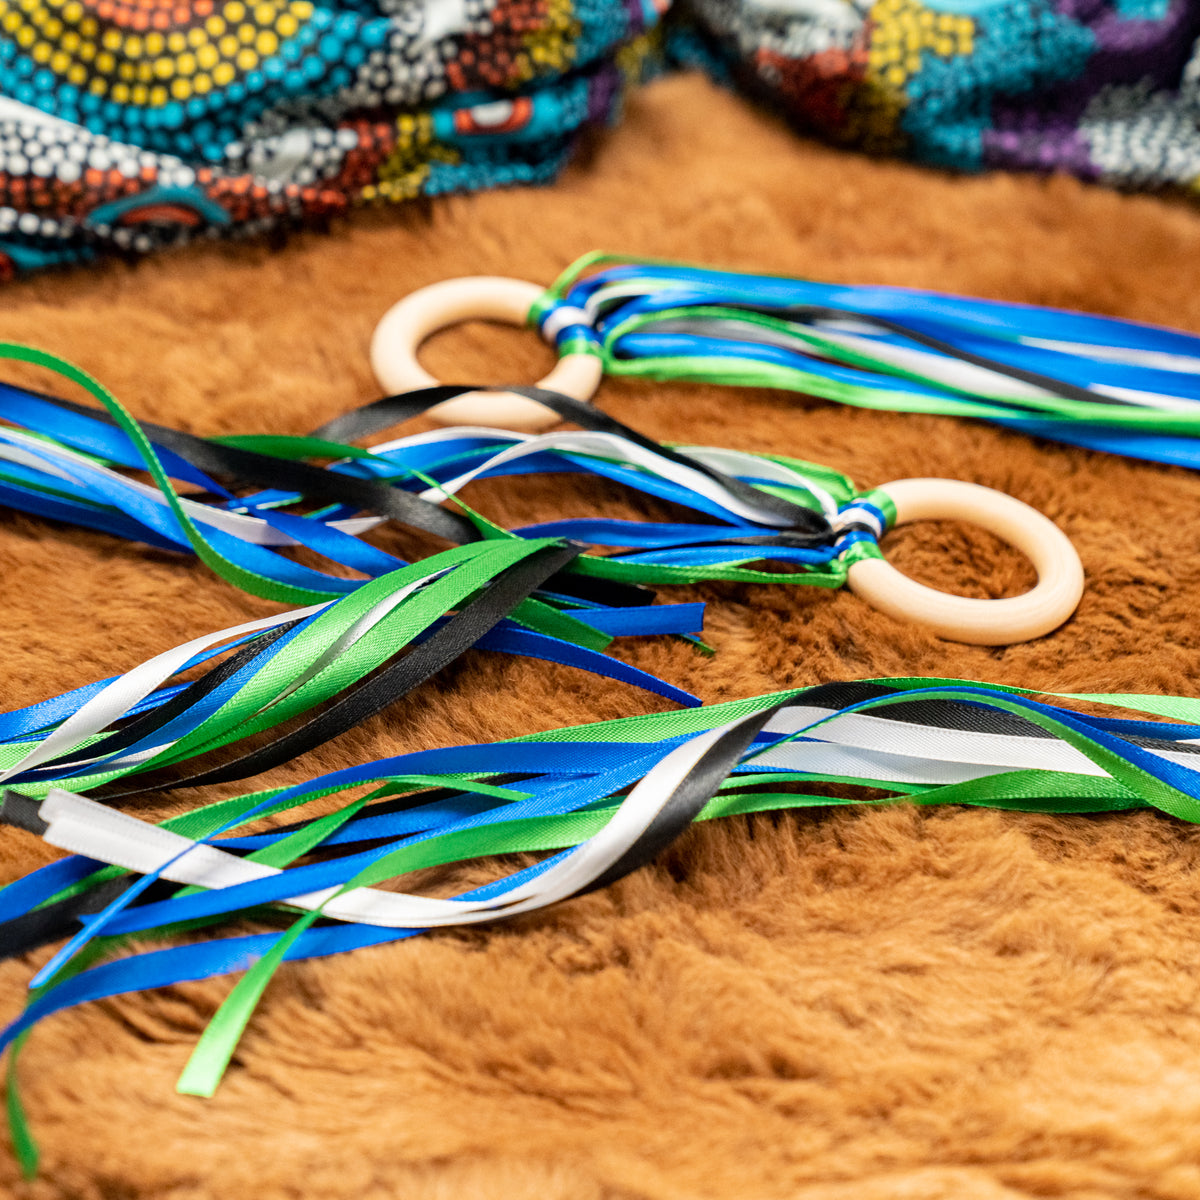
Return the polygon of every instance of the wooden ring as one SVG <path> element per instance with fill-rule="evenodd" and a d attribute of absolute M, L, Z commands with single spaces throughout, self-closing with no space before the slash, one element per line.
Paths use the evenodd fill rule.
<path fill-rule="evenodd" d="M 896 505 L 896 525 L 916 520 L 959 519 L 986 529 L 1029 557 L 1039 577 L 1035 587 L 1021 596 L 992 600 L 958 597 L 914 582 L 882 559 L 863 559 L 849 566 L 848 587 L 871 606 L 894 617 L 924 624 L 946 639 L 981 645 L 1005 645 L 1030 640 L 1051 632 L 1072 615 L 1082 595 L 1085 577 L 1076 549 L 1062 531 L 1043 514 L 1007 494 L 966 482 L 930 478 L 895 481 L 880 488 Z"/>
<path fill-rule="evenodd" d="M 371 366 L 381 387 L 390 394 L 439 385 L 439 381 L 422 368 L 416 357 L 418 348 L 428 336 L 448 326 L 470 319 L 493 320 L 524 327 L 532 307 L 545 290 L 533 283 L 504 277 L 478 276 L 443 281 L 413 292 L 388 310 L 374 331 L 370 351 Z M 538 433 L 560 422 L 561 418 L 547 407 L 528 398 L 505 392 L 471 392 L 430 409 L 428 415 L 443 424 L 483 426 Z M 595 395 L 604 371 L 598 355 L 573 353 L 562 356 L 554 369 L 536 385 L 587 403 Z"/>

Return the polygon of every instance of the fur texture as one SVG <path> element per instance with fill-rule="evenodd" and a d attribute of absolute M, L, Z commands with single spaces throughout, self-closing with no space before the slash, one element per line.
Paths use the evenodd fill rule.
<path fill-rule="evenodd" d="M 21 1059 L 24 1094 L 44 1151 L 42 1179 L 28 1186 L 0 1153 L 0 1188 L 17 1197 L 343 1197 L 355 1200 L 677 1200 L 732 1196 L 769 1200 L 1006 1200 L 1046 1197 L 1194 1200 L 1200 1193 L 1200 830 L 1147 813 L 1087 819 L 900 808 L 740 819 L 693 830 L 654 866 L 603 892 L 508 926 L 428 937 L 279 972 L 216 1099 L 177 1097 L 172 1086 L 197 1035 L 231 985 L 227 979 L 101 1003 L 46 1021 Z M 1199 330 L 1200 215 L 1183 206 L 1090 188 L 1068 179 L 954 178 L 810 145 L 696 78 L 674 77 L 641 92 L 624 122 L 551 190 L 495 193 L 372 218 L 286 248 L 217 247 L 6 288 L 0 334 L 65 354 L 109 384 L 138 415 L 200 431 L 305 431 L 376 394 L 365 353 L 374 322 L 400 294 L 442 277 L 493 272 L 546 281 L 579 253 L 598 247 L 852 282 L 913 285 L 1093 310 Z M 1048 513 L 1076 542 L 1089 580 L 1077 617 L 1052 637 L 1004 650 L 956 646 L 872 612 L 850 594 L 797 587 L 704 587 L 714 659 L 677 644 L 628 644 L 619 652 L 714 701 L 835 678 L 930 672 L 1065 690 L 1196 692 L 1200 561 L 1194 537 L 1200 478 L 942 419 L 862 412 L 775 394 L 608 382 L 601 405 L 655 437 L 791 453 L 841 468 L 863 486 L 917 474 L 966 478 L 1008 491 Z M 127 667 L 181 640 L 271 609 L 180 558 L 0 513 L 3 706 L 17 706 Z M 255 785 L 299 779 L 378 755 L 650 710 L 654 698 L 570 671 L 476 653 L 382 717 Z M 886 543 L 892 561 L 928 583 L 978 596 L 1020 591 L 1032 577 L 1020 556 L 964 526 L 898 530 Z M 532 379 L 550 356 L 529 334 L 474 326 L 438 337 L 425 357 L 446 379 Z M 584 512 L 596 493 L 531 482 L 477 488 L 468 498 L 505 521 Z M 47 857 L 32 836 L 0 830 L 0 877 L 9 880 Z M 0 967 L 0 1018 L 16 1014 L 34 962 Z M 139 811 L 154 815 L 197 800 L 172 796 Z M 414 543 L 392 532 L 381 543 L 414 552 Z"/>

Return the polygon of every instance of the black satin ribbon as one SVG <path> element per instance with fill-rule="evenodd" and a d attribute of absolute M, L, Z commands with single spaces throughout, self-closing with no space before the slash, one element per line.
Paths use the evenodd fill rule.
<path fill-rule="evenodd" d="M 441 628 L 399 660 L 326 706 L 319 714 L 298 728 L 222 766 L 184 778 L 111 793 L 101 793 L 96 797 L 108 804 L 152 793 L 240 780 L 286 763 L 346 732 L 381 711 L 446 667 L 504 619 L 517 605 L 582 553 L 582 547 L 573 542 L 543 548 L 498 575 L 477 597 L 449 619 Z"/>
<path fill-rule="evenodd" d="M 602 889 L 651 862 L 682 834 L 714 796 L 767 721 L 791 701 L 782 701 L 725 731 L 691 768 L 674 790 L 667 802 L 643 832 L 609 868 L 575 895 L 582 895 Z"/>
<path fill-rule="evenodd" d="M 301 622 L 294 620 L 259 634 L 249 643 L 185 688 L 168 702 L 134 719 L 120 729 L 87 747 L 88 758 L 99 758 L 118 753 L 160 729 L 203 699 Z M 78 752 L 72 751 L 47 762 L 18 777 L 21 783 L 59 775 L 63 766 L 74 758 Z"/>
<path fill-rule="evenodd" d="M 582 551 L 578 545 L 570 543 L 545 547 L 497 576 L 480 595 L 410 653 L 325 708 L 318 716 L 270 743 L 214 769 L 180 779 L 162 782 L 95 797 L 109 804 L 151 794 L 243 779 L 293 760 L 363 722 L 419 686 L 471 647 L 546 579 L 561 570 Z M 68 898 L 0 924 L 0 962 L 72 934 L 80 917 L 104 908 L 129 882 L 115 881 L 122 886 L 104 891 L 104 899 L 98 900 L 96 890 Z M 39 802 L 10 787 L 0 805 L 0 822 L 35 832 L 44 831 L 45 825 L 37 814 Z"/>
<path fill-rule="evenodd" d="M 390 485 L 219 443 L 148 421 L 138 422 L 151 441 L 165 448 L 206 474 L 237 480 L 242 484 L 297 493 L 308 499 L 345 504 L 355 509 L 391 519 L 460 545 L 481 539 L 479 533 L 469 519 Z M 120 428 L 115 419 L 104 409 L 34 392 L 42 399 L 77 414 Z"/>
<path fill-rule="evenodd" d="M 461 545 L 481 540 L 483 535 L 468 518 L 386 484 L 230 446 L 149 422 L 138 422 L 152 440 L 204 473 L 230 479 L 249 486 L 295 492 L 306 499 L 342 504 L 362 512 L 380 516 Z M 648 587 L 566 572 L 548 581 L 548 591 L 613 607 L 632 607 L 652 604 L 656 593 Z M 28 389 L 18 389 L 79 415 L 119 428 L 114 418 L 105 410 Z M 478 389 L 465 385 L 452 391 L 455 396 Z M 440 401 L 433 399 L 413 410 L 420 413 Z"/>
<path fill-rule="evenodd" d="M 473 391 L 513 393 L 545 405 L 563 419 L 587 430 L 621 437 L 658 456 L 703 474 L 740 500 L 768 512 L 785 523 L 786 532 L 802 546 L 828 545 L 837 539 L 829 522 L 821 513 L 760 490 L 736 478 L 648 438 L 596 408 L 559 393 L 534 386 L 510 386 L 490 388 L 445 384 L 386 397 L 344 414 L 321 426 L 312 436 L 342 442 L 358 440 L 417 416 L 434 406 Z"/>

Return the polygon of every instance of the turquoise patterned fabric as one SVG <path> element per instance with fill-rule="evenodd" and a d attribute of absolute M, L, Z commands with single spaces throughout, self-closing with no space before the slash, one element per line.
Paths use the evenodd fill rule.
<path fill-rule="evenodd" d="M 140 253 L 194 239 L 321 225 L 360 206 L 554 178 L 587 126 L 614 120 L 625 91 L 661 64 L 659 29 L 668 0 L 46 0 L 0 0 L 0 280 L 53 264 L 88 262 L 104 252 Z M 667 23 L 666 59 L 675 66 L 701 66 L 839 145 L 955 169 L 1061 170 L 1117 187 L 1200 189 L 1200 0 L 680 0 Z"/>
<path fill-rule="evenodd" d="M 797 124 L 836 143 L 876 153 L 901 155 L 932 165 L 973 171 L 991 168 L 1069 172 L 1089 180 L 1126 188 L 1170 187 L 1195 192 L 1200 184 L 1200 2 L 1188 0 L 684 0 L 683 21 L 673 43 L 675 60 L 721 72 L 737 85 L 779 107 Z"/>
<path fill-rule="evenodd" d="M 585 126 L 613 119 L 627 85 L 642 76 L 651 33 L 663 14 L 648 0 L 433 0 L 351 0 L 333 5 L 300 0 L 0 0 L 0 279 L 51 264 L 89 260 L 102 251 L 143 252 L 195 238 L 321 224 L 353 207 L 553 178 Z"/>

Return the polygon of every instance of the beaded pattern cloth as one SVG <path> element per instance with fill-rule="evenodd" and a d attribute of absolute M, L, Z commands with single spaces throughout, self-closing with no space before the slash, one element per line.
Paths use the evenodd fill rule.
<path fill-rule="evenodd" d="M 658 63 L 655 30 L 671 0 L 72 0 L 0 0 L 0 279 L 53 264 L 87 261 L 104 250 L 140 253 L 200 236 L 260 233 L 327 221 L 353 206 L 553 178 L 586 126 L 614 118 L 624 91 Z M 1116 186 L 1200 189 L 1200 0 L 679 0 L 667 45 L 673 63 L 701 66 L 779 106 L 800 125 L 842 145 L 959 169 L 1060 169 Z"/>

